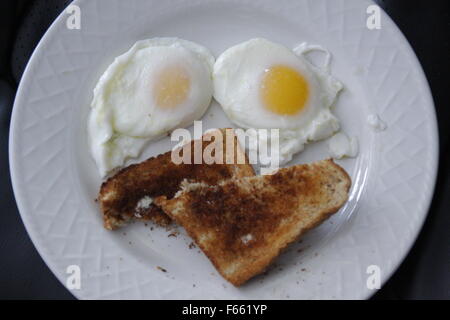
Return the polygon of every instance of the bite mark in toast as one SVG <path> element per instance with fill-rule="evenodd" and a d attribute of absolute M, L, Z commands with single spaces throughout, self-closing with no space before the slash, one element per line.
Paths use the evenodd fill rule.
<path fill-rule="evenodd" d="M 214 143 L 214 138 L 209 141 L 202 140 L 201 148 L 194 148 L 195 141 L 188 142 L 191 146 L 191 164 L 175 164 L 171 158 L 171 151 L 149 159 L 138 164 L 131 165 L 121 170 L 102 184 L 98 198 L 104 221 L 104 228 L 112 230 L 118 228 L 133 219 L 144 220 L 150 220 L 161 225 L 168 225 L 172 221 L 161 209 L 152 202 L 154 197 L 163 196 L 171 199 L 179 189 L 181 183 L 184 179 L 215 185 L 221 180 L 254 175 L 253 167 L 249 163 L 244 151 L 239 146 L 236 136 L 226 136 L 225 129 L 221 129 L 223 136 L 223 157 L 229 155 L 227 142 L 229 137 L 233 139 L 234 156 L 236 160 L 240 156 L 245 159 L 245 164 L 226 164 L 226 158 L 223 164 L 194 164 L 195 153 L 202 152 L 209 144 Z"/>

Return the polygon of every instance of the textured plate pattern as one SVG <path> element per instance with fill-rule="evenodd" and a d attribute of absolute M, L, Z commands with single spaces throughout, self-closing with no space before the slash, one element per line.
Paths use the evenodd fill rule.
<path fill-rule="evenodd" d="M 136 298 L 199 298 L 274 299 L 367 298 L 372 292 L 366 286 L 368 265 L 379 265 L 382 281 L 386 280 L 401 261 L 417 236 L 428 209 L 436 177 L 438 140 L 435 115 L 429 89 L 418 61 L 404 38 L 387 16 L 382 13 L 380 30 L 366 29 L 366 9 L 371 3 L 359 0 L 313 1 L 238 1 L 176 0 L 170 1 L 102 0 L 98 1 L 74 1 L 81 9 L 81 30 L 66 29 L 67 13 L 62 13 L 39 44 L 22 78 L 13 112 L 10 140 L 10 161 L 14 190 L 23 221 L 37 249 L 59 279 L 65 284 L 67 266 L 74 264 L 81 267 L 81 289 L 72 291 L 79 298 L 131 299 Z M 257 35 L 290 45 L 305 40 L 327 46 L 335 55 L 337 77 L 346 83 L 347 93 L 341 98 L 360 116 L 343 123 L 346 129 L 360 136 L 361 152 L 359 159 L 341 163 L 351 172 L 355 183 L 350 203 L 329 223 L 306 239 L 306 247 L 299 244 L 282 257 L 278 265 L 267 277 L 258 278 L 239 290 L 224 282 L 201 254 L 186 249 L 182 239 L 168 239 L 165 232 L 132 225 L 124 231 L 130 235 L 103 231 L 94 198 L 100 181 L 86 148 L 85 121 L 93 87 L 101 71 L 118 55 L 139 39 L 165 35 L 184 37 L 211 47 L 216 54 L 230 45 Z M 388 130 L 375 135 L 364 122 L 366 115 L 377 112 L 388 123 Z M 154 147 L 150 154 L 167 149 L 167 144 Z M 165 273 L 157 269 L 157 265 L 173 267 Z M 213 107 L 210 114 L 221 111 Z"/>

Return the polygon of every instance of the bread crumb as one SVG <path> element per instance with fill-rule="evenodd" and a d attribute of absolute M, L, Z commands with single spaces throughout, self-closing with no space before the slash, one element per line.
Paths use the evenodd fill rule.
<path fill-rule="evenodd" d="M 159 266 L 156 267 L 156 268 L 161 271 L 166 273 L 167 271 L 167 270 Z"/>

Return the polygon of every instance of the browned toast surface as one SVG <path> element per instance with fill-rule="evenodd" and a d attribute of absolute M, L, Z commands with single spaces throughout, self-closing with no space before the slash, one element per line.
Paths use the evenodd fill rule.
<path fill-rule="evenodd" d="M 131 165 L 123 169 L 102 184 L 98 198 L 103 215 L 105 228 L 112 230 L 117 228 L 132 219 L 138 219 L 151 220 L 162 225 L 170 223 L 170 218 L 159 208 L 150 202 L 154 197 L 165 196 L 170 199 L 179 189 L 180 184 L 184 179 L 203 182 L 209 184 L 216 184 L 222 180 L 236 177 L 253 176 L 254 171 L 238 144 L 235 135 L 228 139 L 233 139 L 234 155 L 237 159 L 239 153 L 244 155 L 245 164 L 226 164 L 225 158 L 222 164 L 176 164 L 171 160 L 171 151 L 140 163 Z M 195 152 L 201 152 L 215 140 L 210 141 L 198 140 L 201 144 L 201 148 L 194 149 L 194 141 L 190 142 L 192 154 L 191 163 L 194 163 Z M 226 144 L 227 138 L 223 139 L 224 150 L 223 157 L 229 154 L 230 146 Z"/>
<path fill-rule="evenodd" d="M 237 178 L 222 182 L 215 186 L 196 183 L 183 183 L 183 190 L 172 199 L 158 198 L 154 200 L 177 222 L 183 226 L 212 262 L 225 279 L 238 286 L 265 269 L 279 254 L 282 249 L 297 239 L 306 231 L 316 226 L 338 210 L 347 201 L 351 180 L 346 172 L 331 160 L 324 160 L 312 164 L 300 165 L 282 169 L 272 175 Z"/>

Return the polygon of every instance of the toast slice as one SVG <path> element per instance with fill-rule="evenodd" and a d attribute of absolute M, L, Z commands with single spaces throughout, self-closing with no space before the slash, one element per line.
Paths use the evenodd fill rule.
<path fill-rule="evenodd" d="M 181 190 L 172 200 L 161 197 L 155 199 L 156 203 L 179 224 L 183 226 L 196 243 L 200 247 L 223 277 L 236 286 L 240 286 L 252 277 L 262 272 L 280 253 L 288 245 L 299 238 L 308 230 L 315 227 L 341 208 L 347 200 L 351 181 L 347 173 L 330 159 L 317 162 L 280 169 L 272 175 L 237 178 L 222 182 L 215 186 L 211 186 L 201 183 L 184 182 Z"/>
<path fill-rule="evenodd" d="M 149 159 L 138 164 L 131 165 L 121 170 L 102 184 L 98 197 L 103 217 L 105 228 L 111 230 L 116 229 L 133 219 L 144 220 L 150 220 L 160 225 L 167 225 L 172 221 L 164 212 L 153 203 L 153 197 L 164 196 L 170 200 L 179 189 L 182 180 L 196 181 L 214 185 L 221 180 L 255 175 L 253 168 L 249 163 L 244 151 L 242 150 L 232 129 L 219 129 L 224 138 L 215 140 L 214 134 L 218 131 L 212 131 L 204 135 L 201 139 L 192 141 L 175 150 L 180 151 L 181 156 L 190 147 L 191 164 L 185 163 L 176 164 L 172 160 L 171 151 Z M 217 157 L 222 157 L 223 161 L 210 164 L 203 163 L 195 164 L 195 157 L 202 156 L 205 149 L 209 146 L 213 147 L 213 144 L 222 144 L 223 149 L 218 149 Z M 226 157 L 232 157 L 232 161 L 228 160 L 228 165 Z M 238 158 L 242 162 L 237 162 Z"/>

